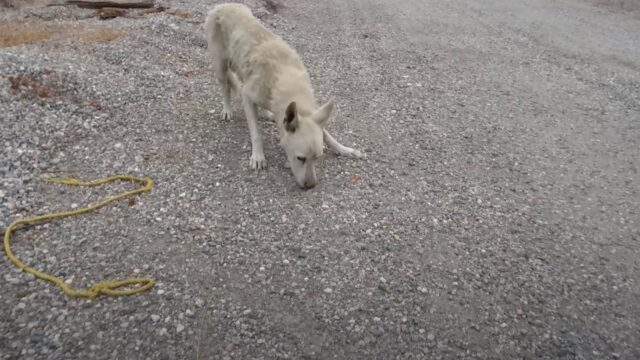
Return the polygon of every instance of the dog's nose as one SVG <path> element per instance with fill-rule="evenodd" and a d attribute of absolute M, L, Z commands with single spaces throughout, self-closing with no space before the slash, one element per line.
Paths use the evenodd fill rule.
<path fill-rule="evenodd" d="M 305 181 L 304 186 L 305 189 L 309 189 L 314 188 L 316 184 L 313 182 Z"/>

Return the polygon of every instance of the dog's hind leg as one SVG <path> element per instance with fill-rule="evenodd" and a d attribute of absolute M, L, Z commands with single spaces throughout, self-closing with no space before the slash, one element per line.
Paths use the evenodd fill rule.
<path fill-rule="evenodd" d="M 339 143 L 336 139 L 332 137 L 325 128 L 323 131 L 323 136 L 324 142 L 328 147 L 336 152 L 340 155 L 344 156 L 348 156 L 356 158 L 360 158 L 364 157 L 364 154 L 358 150 L 351 148 L 345 146 Z"/>
<path fill-rule="evenodd" d="M 232 116 L 230 93 L 232 89 L 238 90 L 239 82 L 235 75 L 230 72 L 226 50 L 220 26 L 213 17 L 208 17 L 205 23 L 208 51 L 211 57 L 214 58 L 214 67 L 215 75 L 222 88 L 223 104 L 223 109 L 221 115 L 224 120 L 229 120 Z"/>
<path fill-rule="evenodd" d="M 228 65 L 226 59 L 218 58 L 215 65 L 216 67 L 215 72 L 218 80 L 222 88 L 223 103 L 223 107 L 221 115 L 223 120 L 230 120 L 232 117 L 231 100 L 230 95 L 231 97 L 232 84 L 229 78 L 229 74 Z"/>

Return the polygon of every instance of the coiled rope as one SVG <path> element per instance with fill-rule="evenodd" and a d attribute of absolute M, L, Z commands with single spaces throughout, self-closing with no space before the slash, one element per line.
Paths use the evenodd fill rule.
<path fill-rule="evenodd" d="M 115 296 L 132 295 L 151 289 L 155 284 L 155 280 L 151 278 L 132 278 L 112 280 L 97 282 L 85 290 L 77 290 L 65 283 L 61 278 L 38 270 L 23 263 L 12 253 L 10 239 L 11 233 L 17 226 L 37 223 L 49 220 L 79 215 L 91 212 L 120 199 L 146 192 L 152 189 L 154 183 L 151 179 L 132 176 L 114 176 L 100 180 L 85 182 L 72 178 L 47 178 L 46 182 L 76 186 L 95 187 L 118 180 L 136 182 L 144 185 L 144 187 L 124 192 L 100 201 L 87 207 L 74 210 L 36 216 L 14 221 L 7 228 L 4 234 L 4 246 L 6 254 L 15 265 L 23 271 L 32 274 L 37 278 L 54 283 L 67 294 L 74 297 L 83 297 L 94 299 L 101 295 Z M 126 289 L 120 289 L 124 287 L 131 287 Z"/>

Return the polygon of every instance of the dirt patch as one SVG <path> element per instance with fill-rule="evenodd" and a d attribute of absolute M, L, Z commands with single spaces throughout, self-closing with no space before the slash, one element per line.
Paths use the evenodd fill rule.
<path fill-rule="evenodd" d="M 120 30 L 110 29 L 99 29 L 101 30 L 87 31 L 74 34 L 81 40 L 85 42 L 91 43 L 95 43 L 108 42 L 116 39 L 126 34 L 126 32 Z"/>
<path fill-rule="evenodd" d="M 38 7 L 42 7 L 47 5 L 49 1 L 35 0 L 0 0 L 0 8 L 13 8 Z"/>
<path fill-rule="evenodd" d="M 593 5 L 598 7 L 603 8 L 609 11 L 619 13 L 625 13 L 629 14 L 636 15 L 640 14 L 640 0 L 586 0 L 586 2 Z"/>
<path fill-rule="evenodd" d="M 38 23 L 9 23 L 7 24 L 0 24 L 0 48 L 2 48 L 34 43 L 46 40 L 52 38 L 71 38 L 91 43 L 98 42 L 108 42 L 126 34 L 124 31 L 113 29 L 88 29 L 73 25 Z"/>

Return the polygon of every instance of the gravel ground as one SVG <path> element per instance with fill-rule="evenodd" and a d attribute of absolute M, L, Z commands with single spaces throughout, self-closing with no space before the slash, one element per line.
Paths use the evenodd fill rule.
<path fill-rule="evenodd" d="M 0 227 L 23 216 L 81 206 L 128 187 L 124 184 L 89 190 L 42 183 L 46 174 L 94 179 L 122 172 L 153 177 L 156 187 L 133 202 L 124 201 L 87 216 L 35 226 L 16 232 L 14 249 L 20 258 L 81 287 L 98 280 L 135 275 L 156 277 L 158 284 L 150 293 L 124 298 L 71 299 L 54 287 L 15 270 L 6 259 L 0 263 L 0 358 L 75 359 L 421 359 L 501 358 L 640 359 L 640 173 L 640 26 L 637 8 L 577 0 L 397 1 L 328 1 L 246 2 L 267 25 L 297 48 L 309 69 L 320 102 L 335 97 L 338 106 L 331 128 L 340 142 L 365 150 L 367 161 L 328 155 L 319 169 L 320 186 L 310 191 L 300 191 L 284 166 L 284 155 L 277 145 L 275 127 L 264 120 L 265 150 L 271 167 L 262 173 L 249 170 L 250 143 L 239 100 L 234 121 L 219 121 L 220 96 L 207 61 L 200 26 L 211 1 L 163 1 L 163 5 L 188 10 L 188 18 L 160 13 L 98 21 L 89 10 L 71 8 L 1 9 L 0 22 L 82 27 L 69 35 L 0 50 Z M 109 41 L 91 35 L 95 30 L 122 35 Z"/>

